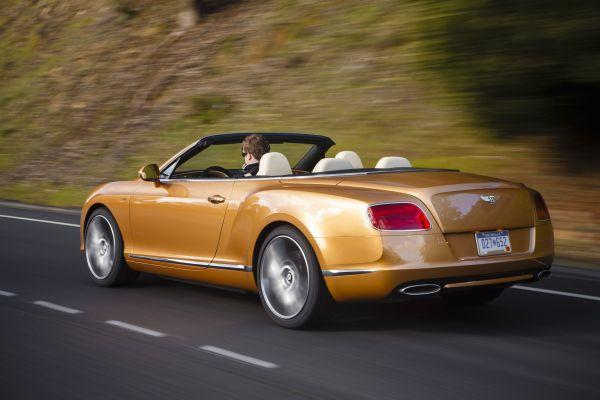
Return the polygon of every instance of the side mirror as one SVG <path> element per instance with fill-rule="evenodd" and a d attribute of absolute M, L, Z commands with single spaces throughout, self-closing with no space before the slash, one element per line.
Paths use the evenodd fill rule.
<path fill-rule="evenodd" d="M 155 164 L 148 164 L 139 171 L 139 176 L 142 180 L 147 181 L 158 183 L 159 181 L 159 170 L 157 165 Z"/>

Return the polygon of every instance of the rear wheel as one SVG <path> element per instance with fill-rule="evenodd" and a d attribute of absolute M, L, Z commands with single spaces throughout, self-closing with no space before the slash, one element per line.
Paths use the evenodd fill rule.
<path fill-rule="evenodd" d="M 139 273 L 130 269 L 124 258 L 123 251 L 123 240 L 117 224 L 111 213 L 105 208 L 99 208 L 94 210 L 88 221 L 85 232 L 85 254 L 89 275 L 96 284 L 102 286 L 118 286 L 133 283 L 139 275 Z"/>
<path fill-rule="evenodd" d="M 448 303 L 454 306 L 480 306 L 493 300 L 500 296 L 503 292 L 505 287 L 497 288 L 482 288 L 472 289 L 444 294 L 442 296 Z"/>
<path fill-rule="evenodd" d="M 292 226 L 283 226 L 275 229 L 267 236 L 261 248 L 258 265 L 257 281 L 262 304 L 269 316 L 278 324 L 284 327 L 296 329 L 307 327 L 323 319 L 326 315 L 331 299 L 320 272 L 320 268 L 315 254 L 306 238 Z"/>

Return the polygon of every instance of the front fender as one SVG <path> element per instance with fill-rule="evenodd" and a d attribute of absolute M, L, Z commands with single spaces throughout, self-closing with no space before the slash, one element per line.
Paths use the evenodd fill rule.
<path fill-rule="evenodd" d="M 92 211 L 98 207 L 104 207 L 108 209 L 116 220 L 119 229 L 124 241 L 124 249 L 126 253 L 131 251 L 132 242 L 131 238 L 130 227 L 129 209 L 131 194 L 137 185 L 136 181 L 128 182 L 116 182 L 100 185 L 92 191 L 86 200 L 82 208 L 80 223 L 80 250 L 84 251 L 84 236 L 87 220 Z"/>

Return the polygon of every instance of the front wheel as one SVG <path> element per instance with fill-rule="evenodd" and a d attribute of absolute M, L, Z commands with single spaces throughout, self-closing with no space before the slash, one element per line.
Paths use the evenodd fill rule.
<path fill-rule="evenodd" d="M 306 238 L 294 228 L 289 226 L 283 226 L 275 229 L 267 236 L 261 248 L 258 265 L 257 281 L 262 304 L 269 316 L 278 324 L 284 327 L 295 329 L 307 327 L 323 319 L 326 315 L 331 299 L 320 272 L 320 268 L 315 254 Z"/>
<path fill-rule="evenodd" d="M 96 284 L 100 286 L 118 286 L 133 283 L 139 275 L 139 273 L 130 269 L 124 258 L 123 251 L 123 240 L 116 221 L 110 212 L 104 208 L 97 208 L 91 215 L 86 226 L 85 235 L 85 254 L 89 275 Z"/>
<path fill-rule="evenodd" d="M 500 296 L 504 290 L 504 286 L 499 288 L 481 288 L 459 291 L 441 295 L 450 305 L 457 306 L 480 306 L 493 300 Z"/>

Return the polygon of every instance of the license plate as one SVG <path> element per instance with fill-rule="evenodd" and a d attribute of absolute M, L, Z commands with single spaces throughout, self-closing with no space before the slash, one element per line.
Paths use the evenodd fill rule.
<path fill-rule="evenodd" d="M 481 232 L 475 233 L 478 255 L 481 256 L 485 256 L 503 254 L 507 254 L 511 252 L 511 246 L 509 236 L 509 232 L 505 230 L 501 231 Z"/>

